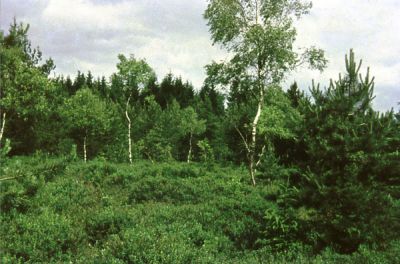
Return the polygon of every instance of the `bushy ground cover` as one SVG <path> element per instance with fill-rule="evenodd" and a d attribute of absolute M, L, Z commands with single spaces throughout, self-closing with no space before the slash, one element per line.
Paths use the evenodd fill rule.
<path fill-rule="evenodd" d="M 208 164 L 170 162 L 155 164 L 145 161 L 137 161 L 132 165 L 112 163 L 99 159 L 85 163 L 68 158 L 32 157 L 15 157 L 1 164 L 1 178 L 13 178 L 1 181 L 1 215 L 0 242 L 2 263 L 61 263 L 65 262 L 80 263 L 353 263 L 400 263 L 400 243 L 394 240 L 383 249 L 363 245 L 351 255 L 340 255 L 328 247 L 318 253 L 308 244 L 302 243 L 298 235 L 309 214 L 304 208 L 290 210 L 282 205 L 293 191 L 278 179 L 266 181 L 255 187 L 249 185 L 246 168 Z"/>

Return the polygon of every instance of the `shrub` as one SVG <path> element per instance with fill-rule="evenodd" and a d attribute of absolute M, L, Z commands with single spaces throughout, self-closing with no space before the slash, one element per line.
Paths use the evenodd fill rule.
<path fill-rule="evenodd" d="M 37 215 L 19 215 L 12 221 L 7 223 L 3 223 L 1 228 L 2 238 L 1 248 L 10 256 L 20 261 L 34 263 L 40 262 L 63 261 L 69 260 L 69 254 L 75 254 L 79 248 L 83 239 L 83 232 L 74 226 L 70 220 L 63 216 L 54 213 L 46 209 Z"/>
<path fill-rule="evenodd" d="M 41 208 L 44 207 L 48 207 L 59 213 L 63 212 L 74 211 L 75 213 L 80 211 L 82 208 L 94 206 L 97 202 L 98 196 L 94 187 L 88 184 L 84 184 L 81 180 L 70 178 L 61 178 L 56 181 L 47 184 L 47 185 L 40 189 L 33 201 L 37 207 Z"/>
<path fill-rule="evenodd" d="M 94 212 L 90 214 L 85 221 L 85 226 L 86 232 L 89 237 L 89 241 L 94 244 L 105 239 L 110 235 L 117 234 L 124 228 L 129 225 L 129 227 L 133 225 L 132 221 L 132 217 L 127 210 L 115 209 L 108 207 Z"/>
<path fill-rule="evenodd" d="M 156 225 L 148 226 L 140 225 L 134 228 L 128 229 L 120 236 L 112 235 L 105 245 L 106 253 L 124 261 L 126 263 L 215 263 L 214 252 L 210 251 L 218 242 L 218 238 L 211 236 L 204 231 L 201 226 L 195 223 L 189 223 L 183 224 L 174 223 L 169 225 Z"/>
<path fill-rule="evenodd" d="M 9 178 L 9 180 L 2 182 L 0 187 L 1 191 L 0 196 L 0 208 L 3 213 L 7 213 L 13 210 L 24 213 L 29 209 L 31 204 L 30 200 L 36 193 L 39 188 L 44 185 L 44 180 L 33 175 L 31 171 L 16 170 L 10 169 L 6 173 L 4 178 Z"/>

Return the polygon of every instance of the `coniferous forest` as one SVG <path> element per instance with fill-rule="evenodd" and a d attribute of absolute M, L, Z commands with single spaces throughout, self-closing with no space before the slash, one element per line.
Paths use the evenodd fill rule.
<path fill-rule="evenodd" d="M 333 77 L 327 87 L 319 86 L 318 80 L 310 81 L 311 87 L 283 86 L 285 78 L 298 67 L 305 66 L 322 72 L 328 63 L 323 50 L 313 47 L 306 48 L 299 54 L 294 47 L 296 36 L 295 21 L 308 13 L 312 5 L 299 0 L 255 1 L 210 0 L 204 14 L 212 41 L 229 52 L 229 59 L 222 62 L 211 62 L 205 66 L 207 75 L 200 90 L 195 89 L 190 82 L 172 73 L 159 77 L 144 58 L 121 54 L 112 76 L 93 76 L 91 72 L 78 72 L 74 77 L 51 74 L 57 65 L 29 41 L 29 26 L 14 20 L 7 32 L 0 33 L 0 190 L 1 221 L 0 234 L 1 263 L 361 263 L 400 263 L 400 111 L 379 112 L 373 109 L 374 89 L 373 64 L 370 71 L 350 47 L 348 54 L 342 54 L 345 71 Z"/>

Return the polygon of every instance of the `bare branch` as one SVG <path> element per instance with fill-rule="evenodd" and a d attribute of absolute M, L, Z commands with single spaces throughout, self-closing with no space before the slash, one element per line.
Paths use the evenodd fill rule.
<path fill-rule="evenodd" d="M 250 153 L 251 151 L 247 142 L 240 130 L 239 130 L 237 126 L 235 126 L 235 128 L 239 134 L 243 141 L 245 145 L 247 152 Z"/>

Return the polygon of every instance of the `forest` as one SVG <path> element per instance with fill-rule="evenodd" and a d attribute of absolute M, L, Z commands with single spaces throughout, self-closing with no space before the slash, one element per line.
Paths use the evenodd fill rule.
<path fill-rule="evenodd" d="M 311 88 L 299 87 L 297 83 L 284 87 L 285 78 L 302 65 L 322 72 L 328 63 L 323 49 L 307 47 L 300 54 L 294 47 L 297 32 L 293 23 L 310 12 L 311 4 L 298 0 L 254 1 L 210 0 L 204 14 L 212 41 L 229 52 L 229 58 L 221 62 L 211 61 L 205 68 L 207 75 L 201 88 L 196 90 L 190 82 L 172 73 L 159 77 L 144 58 L 121 54 L 112 76 L 95 76 L 90 72 L 78 71 L 75 77 L 51 74 L 57 65 L 51 58 L 46 58 L 29 40 L 29 25 L 14 20 L 7 32 L 0 32 L 0 263 L 361 263 L 400 263 L 400 110 L 380 112 L 373 108 L 375 82 L 372 69 L 366 68 L 351 48 L 343 57 L 344 72 L 332 77 L 328 87 L 321 87 L 316 80 L 310 80 Z"/>

